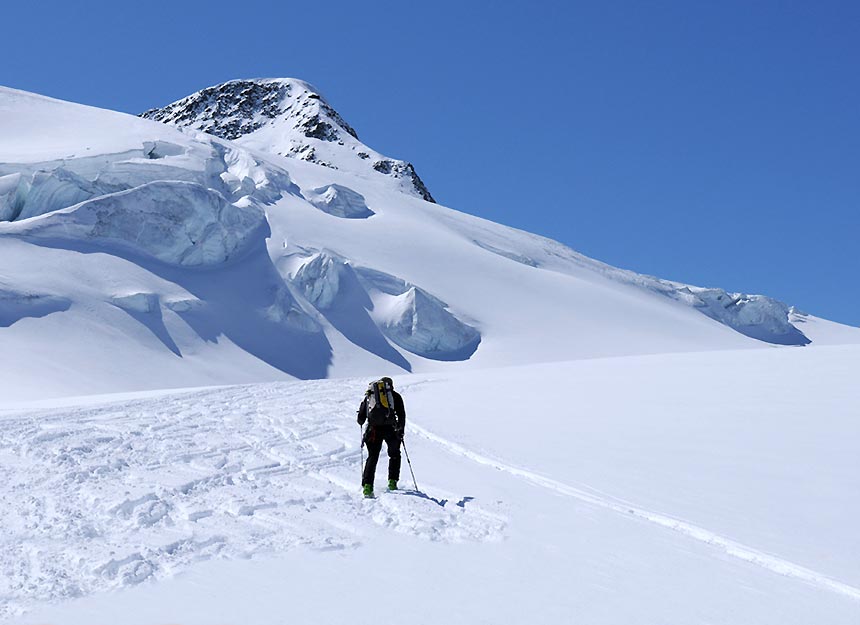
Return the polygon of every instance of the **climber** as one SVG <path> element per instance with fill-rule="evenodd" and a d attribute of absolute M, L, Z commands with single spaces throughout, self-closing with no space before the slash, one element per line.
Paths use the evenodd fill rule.
<path fill-rule="evenodd" d="M 373 485 L 376 468 L 383 441 L 386 443 L 389 458 L 388 477 L 388 490 L 396 490 L 400 472 L 401 462 L 400 447 L 403 441 L 406 416 L 402 396 L 394 390 L 391 378 L 385 377 L 370 384 L 358 411 L 357 420 L 360 425 L 368 424 L 361 441 L 368 448 L 368 458 L 362 474 L 362 486 L 364 497 L 373 498 Z"/>

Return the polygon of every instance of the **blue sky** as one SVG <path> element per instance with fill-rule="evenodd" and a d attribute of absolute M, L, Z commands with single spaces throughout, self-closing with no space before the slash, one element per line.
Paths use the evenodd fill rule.
<path fill-rule="evenodd" d="M 248 2 L 40 2 L 4 6 L 0 58 L 0 84 L 80 102 L 134 113 L 170 102 L 203 87 L 238 77 L 292 76 L 314 83 L 369 145 L 386 154 L 412 161 L 438 200 L 451 207 L 555 238 L 586 254 L 615 265 L 694 284 L 768 294 L 825 317 L 860 326 L 858 235 L 860 228 L 860 2 L 703 2 L 338 2 Z"/>

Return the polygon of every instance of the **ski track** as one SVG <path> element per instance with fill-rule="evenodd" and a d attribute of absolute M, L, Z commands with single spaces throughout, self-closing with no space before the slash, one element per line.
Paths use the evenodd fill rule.
<path fill-rule="evenodd" d="M 747 546 L 685 521 L 641 508 L 586 486 L 575 487 L 524 469 L 519 468 L 470 450 L 463 446 L 439 436 L 418 425 L 412 420 L 409 426 L 411 431 L 459 456 L 517 477 L 543 488 L 571 497 L 593 506 L 609 510 L 622 515 L 642 520 L 677 532 L 700 542 L 717 547 L 731 556 L 784 576 L 797 579 L 856 600 L 860 601 L 860 589 L 838 581 L 812 570 Z"/>
<path fill-rule="evenodd" d="M 429 499 L 382 494 L 374 501 L 363 500 L 358 489 L 361 457 L 354 409 L 365 384 L 323 382 L 232 387 L 102 405 L 26 412 L 12 410 L 0 416 L 0 612 L 0 620 L 24 612 L 38 602 L 62 600 L 169 576 L 198 561 L 213 558 L 244 558 L 300 547 L 322 550 L 356 549 L 374 528 L 410 534 L 426 540 L 446 542 L 500 540 L 504 535 L 506 519 L 475 506 L 440 506 Z"/>
<path fill-rule="evenodd" d="M 71 598 L 169 576 L 198 561 L 213 558 L 244 558 L 301 547 L 324 551 L 357 548 L 375 527 L 441 542 L 501 540 L 505 535 L 507 519 L 476 504 L 455 505 L 460 496 L 432 487 L 437 498 L 382 495 L 374 501 L 364 500 L 357 491 L 361 457 L 354 405 L 365 383 L 346 380 L 227 387 L 100 405 L 23 412 L 11 409 L 0 416 L 0 539 L 0 619 L 20 614 L 36 603 Z M 860 590 L 798 565 L 757 550 L 690 523 L 633 505 L 587 486 L 572 486 L 484 455 L 435 434 L 411 420 L 409 430 L 446 451 L 587 504 L 666 528 L 768 570 L 860 601 Z"/>

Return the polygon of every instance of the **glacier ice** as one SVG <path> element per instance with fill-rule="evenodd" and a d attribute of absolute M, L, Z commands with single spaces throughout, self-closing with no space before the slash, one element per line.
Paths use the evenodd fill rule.
<path fill-rule="evenodd" d="M 149 313 L 157 311 L 160 307 L 158 295 L 154 293 L 138 292 L 122 294 L 115 295 L 111 298 L 111 302 L 118 307 L 129 312 L 144 313 Z"/>
<path fill-rule="evenodd" d="M 458 319 L 434 298 L 413 285 L 403 294 L 396 296 L 385 296 L 377 301 L 384 317 L 381 321 L 381 327 L 386 336 L 398 345 L 411 352 L 424 357 L 439 360 L 464 360 L 469 358 L 477 348 L 480 342 L 480 333 L 474 328 Z"/>
<path fill-rule="evenodd" d="M 480 334 L 476 329 L 461 321 L 448 310 L 445 303 L 423 290 L 398 277 L 371 268 L 355 267 L 346 259 L 331 251 L 323 250 L 307 255 L 288 277 L 306 299 L 354 342 L 366 344 L 372 339 L 371 335 L 379 331 L 393 343 L 414 354 L 437 360 L 466 360 L 473 354 L 480 342 Z M 357 322 L 369 314 L 372 322 L 362 326 Z M 345 323 L 345 317 L 350 317 L 350 323 Z M 362 337 L 355 336 L 360 330 Z"/>
<path fill-rule="evenodd" d="M 374 301 L 374 318 L 385 335 L 397 345 L 417 355 L 436 360 L 465 360 L 471 357 L 480 343 L 481 335 L 477 329 L 459 319 L 449 311 L 446 303 L 424 290 L 398 277 L 367 267 L 356 268 L 357 276 Z"/>
<path fill-rule="evenodd" d="M 56 312 L 62 312 L 69 309 L 72 303 L 70 299 L 55 295 L 22 291 L 6 288 L 0 286 L 0 327 L 8 327 L 25 318 L 34 318 L 43 317 Z"/>
<path fill-rule="evenodd" d="M 788 305 L 769 297 L 759 295 L 731 294 L 722 289 L 710 288 L 683 287 L 677 291 L 679 297 L 687 296 L 688 302 L 708 316 L 724 324 L 749 337 L 775 344 L 790 345 L 805 345 L 811 342 L 803 333 L 790 322 L 790 309 Z"/>
<path fill-rule="evenodd" d="M 313 255 L 299 266 L 292 278 L 292 282 L 298 287 L 305 298 L 319 310 L 323 311 L 331 308 L 340 289 L 341 273 L 350 269 L 344 260 L 326 252 L 321 252 Z"/>
<path fill-rule="evenodd" d="M 366 218 L 375 214 L 367 205 L 364 197 L 360 194 L 347 187 L 337 184 L 330 184 L 313 190 L 313 192 L 308 194 L 308 201 L 317 208 L 331 215 L 344 218 Z"/>
<path fill-rule="evenodd" d="M 103 196 L 83 202 L 74 207 L 8 226 L 9 231 L 28 238 L 56 240 L 83 241 L 103 249 L 119 248 L 149 256 L 169 264 L 185 266 L 207 266 L 221 263 L 234 258 L 253 245 L 263 245 L 269 230 L 263 211 L 253 205 L 237 206 L 229 203 L 218 193 L 195 183 L 159 181 L 146 184 L 129 190 Z"/>
<path fill-rule="evenodd" d="M 11 221 L 17 218 L 20 213 L 25 201 L 29 183 L 21 172 L 4 175 L 0 175 L 0 221 Z"/>
<path fill-rule="evenodd" d="M 25 219 L 68 207 L 106 192 L 72 171 L 62 167 L 57 167 L 50 170 L 39 170 L 32 173 L 18 172 L 0 177 L 0 221 L 12 221 Z"/>
<path fill-rule="evenodd" d="M 252 156 L 247 152 L 213 138 L 202 136 L 183 146 L 164 141 L 144 141 L 140 149 L 120 153 L 36 163 L 0 163 L 0 221 L 20 221 L 73 206 L 86 200 L 159 181 L 196 183 L 219 193 L 228 201 L 237 202 L 245 198 L 267 205 L 290 193 L 299 195 L 299 190 L 285 170 Z"/>

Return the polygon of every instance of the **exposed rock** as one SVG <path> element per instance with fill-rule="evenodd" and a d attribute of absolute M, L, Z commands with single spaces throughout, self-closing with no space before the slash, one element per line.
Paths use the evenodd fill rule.
<path fill-rule="evenodd" d="M 408 180 L 412 185 L 419 196 L 426 201 L 435 203 L 435 201 L 427 188 L 415 170 L 412 164 L 404 161 L 396 161 L 389 159 L 384 159 L 374 162 L 373 169 L 383 174 L 390 175 L 395 178 L 400 178 Z"/>
<path fill-rule="evenodd" d="M 432 196 L 410 163 L 386 158 L 360 142 L 355 131 L 311 85 L 295 79 L 255 79 L 231 81 L 204 89 L 165 107 L 146 111 L 141 116 L 153 120 L 186 128 L 192 128 L 226 139 L 248 144 L 258 149 L 336 169 L 344 166 L 359 172 L 370 165 L 375 171 L 399 180 L 402 189 L 427 201 L 434 202 Z"/>
<path fill-rule="evenodd" d="M 274 119 L 282 112 L 280 107 L 283 97 L 289 92 L 290 86 L 286 84 L 251 81 L 232 81 L 221 85 L 207 88 L 162 109 L 152 109 L 142 113 L 141 117 L 179 126 L 192 126 L 207 133 L 226 139 L 233 140 L 256 130 L 263 126 L 267 119 Z"/>

